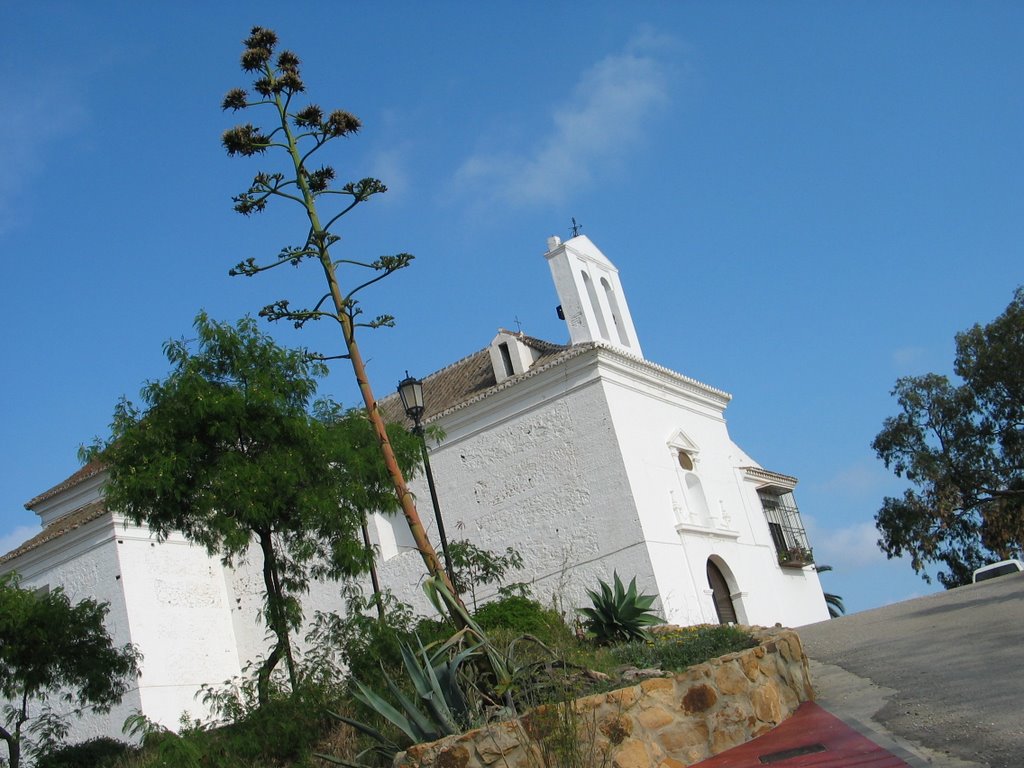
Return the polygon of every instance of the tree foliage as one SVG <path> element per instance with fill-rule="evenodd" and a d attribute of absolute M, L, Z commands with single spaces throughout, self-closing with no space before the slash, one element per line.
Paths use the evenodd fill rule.
<path fill-rule="evenodd" d="M 87 598 L 73 605 L 61 587 L 45 593 L 20 588 L 18 577 L 13 574 L 0 575 L 0 695 L 11 703 L 4 708 L 0 736 L 6 743 L 10 768 L 19 768 L 23 743 L 32 704 L 45 704 L 52 698 L 79 710 L 106 712 L 121 700 L 138 675 L 140 656 L 133 646 L 116 647 L 103 624 L 109 605 Z M 52 710 L 45 710 L 51 719 L 55 716 Z"/>
<path fill-rule="evenodd" d="M 1024 538 L 1024 287 L 1019 287 L 1007 309 L 988 325 L 978 325 L 957 335 L 954 370 L 960 384 L 934 373 L 898 379 L 893 393 L 902 412 L 885 420 L 883 428 L 873 441 L 873 447 L 886 466 L 915 485 L 898 498 L 886 498 L 875 520 L 882 537 L 878 543 L 890 558 L 909 554 L 914 570 L 930 581 L 924 567 L 931 562 L 944 564 L 948 570 L 937 575 L 947 589 L 970 582 L 973 569 L 995 560 L 1021 555 Z"/>
<path fill-rule="evenodd" d="M 510 571 L 523 569 L 523 559 L 519 552 L 510 546 L 506 548 L 504 554 L 478 547 L 466 539 L 451 541 L 449 549 L 453 570 L 451 577 L 457 591 L 461 594 L 470 593 L 474 613 L 477 609 L 477 587 L 494 584 L 502 585 Z M 499 594 L 504 592 L 499 588 Z M 526 585 L 519 585 L 524 589 Z"/>
<path fill-rule="evenodd" d="M 334 166 L 313 164 L 323 149 L 337 140 L 355 135 L 362 125 L 357 117 L 343 110 L 326 111 L 314 103 L 295 103 L 307 89 L 300 73 L 300 58 L 290 50 L 277 51 L 278 38 L 272 30 L 253 26 L 241 58 L 241 68 L 253 78 L 251 89 L 234 88 L 225 95 L 221 108 L 234 111 L 256 110 L 269 116 L 267 128 L 244 122 L 222 133 L 222 144 L 229 156 L 263 158 L 269 151 L 283 162 L 273 170 L 259 170 L 246 190 L 234 197 L 235 211 L 247 216 L 263 211 L 272 200 L 298 206 L 305 217 L 304 239 L 296 245 L 287 245 L 265 262 L 249 256 L 230 270 L 233 275 L 252 276 L 287 265 L 299 267 L 309 262 L 318 266 L 325 281 L 305 306 L 295 307 L 285 298 L 264 307 L 259 314 L 271 320 L 288 320 L 298 327 L 324 319 L 338 324 L 344 343 L 344 353 L 321 358 L 346 358 L 350 363 L 396 495 L 428 572 L 452 586 L 425 531 L 379 411 L 356 338 L 357 328 L 393 325 L 393 316 L 381 315 L 372 320 L 362 320 L 357 294 L 411 263 L 413 255 L 405 253 L 368 258 L 335 258 L 330 250 L 341 239 L 333 230 L 340 220 L 359 205 L 386 191 L 384 183 L 371 177 L 337 184 Z"/>
<path fill-rule="evenodd" d="M 373 558 L 362 542 L 361 525 L 367 511 L 393 509 L 396 505 L 380 456 L 365 449 L 373 444 L 373 430 L 362 413 L 347 412 L 329 400 L 314 401 L 318 377 L 325 373 L 322 362 L 311 361 L 305 351 L 280 348 L 247 317 L 234 326 L 216 323 L 200 313 L 195 324 L 197 341 L 170 341 L 164 348 L 172 369 L 166 380 L 148 383 L 141 393 L 146 405 L 141 411 L 125 399 L 116 410 L 110 440 L 99 453 L 109 472 L 105 495 L 108 507 L 149 528 L 162 540 L 178 531 L 230 565 L 248 556 L 252 544 L 259 548 L 264 584 L 264 619 L 277 641 L 258 673 L 261 703 L 268 699 L 270 674 L 282 658 L 287 661 L 293 689 L 296 681 L 289 635 L 303 619 L 299 600 L 311 578 L 338 578 L 365 573 Z M 391 429 L 407 472 L 418 456 L 418 444 L 403 429 Z"/>

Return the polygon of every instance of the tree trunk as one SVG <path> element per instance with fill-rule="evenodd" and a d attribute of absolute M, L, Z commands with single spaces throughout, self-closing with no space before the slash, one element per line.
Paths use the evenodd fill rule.
<path fill-rule="evenodd" d="M 280 585 L 277 562 L 271 532 L 258 530 L 257 534 L 263 557 L 263 575 L 267 598 L 267 617 L 270 627 L 277 639 L 277 643 L 259 669 L 257 681 L 258 700 L 261 707 L 268 703 L 270 690 L 270 675 L 281 659 L 286 659 L 293 695 L 297 686 L 297 675 L 291 650 L 289 631 L 284 610 L 284 596 Z"/>
<path fill-rule="evenodd" d="M 375 604 L 379 620 L 383 623 L 385 616 L 380 586 L 373 558 L 369 537 L 367 524 L 364 517 L 361 527 L 364 545 L 368 551 L 371 551 L 371 556 L 370 573 L 373 592 L 373 601 Z"/>
<path fill-rule="evenodd" d="M 7 743 L 8 753 L 8 764 L 10 768 L 19 768 L 20 762 L 20 735 L 16 734 L 12 734 L 0 725 L 0 737 Z"/>

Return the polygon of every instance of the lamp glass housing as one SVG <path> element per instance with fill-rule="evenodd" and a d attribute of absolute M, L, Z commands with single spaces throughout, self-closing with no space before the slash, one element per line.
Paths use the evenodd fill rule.
<path fill-rule="evenodd" d="M 422 381 L 409 375 L 398 384 L 398 391 L 406 414 L 414 423 L 418 424 L 423 415 L 425 409 L 424 406 Z"/>

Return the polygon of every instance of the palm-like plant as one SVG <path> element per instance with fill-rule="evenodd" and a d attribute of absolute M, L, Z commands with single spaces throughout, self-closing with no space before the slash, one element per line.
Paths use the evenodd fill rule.
<path fill-rule="evenodd" d="M 829 612 L 830 618 L 837 618 L 845 614 L 845 607 L 841 596 L 831 593 L 825 592 L 824 597 Z M 817 565 L 816 569 L 819 574 L 833 570 L 832 566 L 828 565 Z"/>
<path fill-rule="evenodd" d="M 662 619 L 649 610 L 657 597 L 638 593 L 635 576 L 625 589 L 617 573 L 613 572 L 613 587 L 599 580 L 600 592 L 587 590 L 594 607 L 577 609 L 586 617 L 585 626 L 599 644 L 607 644 L 647 639 L 646 627 L 662 623 Z"/>

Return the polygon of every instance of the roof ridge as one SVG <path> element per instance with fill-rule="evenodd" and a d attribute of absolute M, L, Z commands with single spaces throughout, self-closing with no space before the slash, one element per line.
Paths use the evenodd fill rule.
<path fill-rule="evenodd" d="M 25 509 L 34 510 L 35 506 L 81 483 L 105 470 L 105 465 L 98 459 L 93 459 L 54 486 L 34 497 L 24 504 Z"/>

